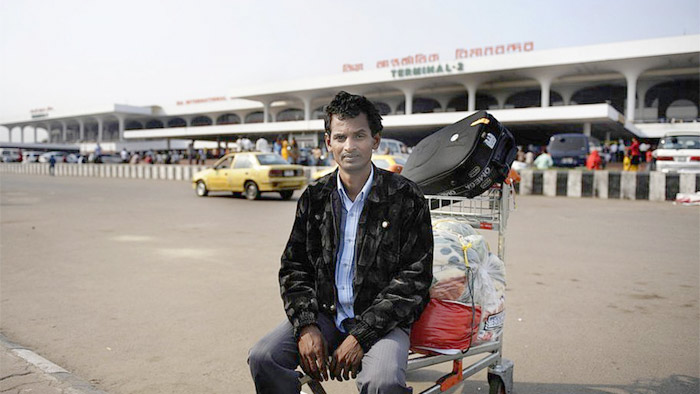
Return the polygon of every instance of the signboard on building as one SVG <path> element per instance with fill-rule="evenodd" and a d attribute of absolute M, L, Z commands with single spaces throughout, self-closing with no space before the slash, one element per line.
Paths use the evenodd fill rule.
<path fill-rule="evenodd" d="M 49 116 L 50 112 L 54 110 L 53 107 L 48 107 L 42 108 L 38 108 L 30 110 L 30 114 L 32 119 L 44 118 Z"/>
<path fill-rule="evenodd" d="M 200 104 L 214 102 L 225 101 L 228 99 L 224 96 L 217 96 L 219 97 L 214 97 L 204 98 L 185 100 L 177 101 L 177 105 L 183 105 Z"/>
<path fill-rule="evenodd" d="M 465 48 L 457 48 L 455 51 L 455 60 L 467 59 L 486 56 L 517 53 L 518 52 L 528 52 L 534 50 L 534 44 L 531 40 L 527 42 L 519 43 L 503 44 L 483 47 Z M 426 55 L 426 54 L 419 53 L 402 57 L 381 60 L 376 62 L 376 69 L 392 67 L 393 68 L 398 68 L 397 72 L 392 71 L 392 77 L 398 77 L 398 70 L 401 70 L 401 74 L 406 74 L 406 66 L 413 66 L 407 75 L 421 75 L 419 74 L 413 74 L 413 69 L 417 64 L 436 63 L 440 61 L 440 56 L 436 53 Z M 355 64 L 343 64 L 343 72 L 364 71 L 364 63 L 357 63 Z M 442 65 L 436 65 L 431 71 L 439 73 L 436 68 Z M 445 65 L 442 66 L 442 72 L 446 71 Z M 418 67 L 422 70 L 426 67 Z"/>

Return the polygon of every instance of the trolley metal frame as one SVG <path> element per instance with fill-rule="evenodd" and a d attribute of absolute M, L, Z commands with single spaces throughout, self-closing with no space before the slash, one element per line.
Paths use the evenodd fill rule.
<path fill-rule="evenodd" d="M 446 355 L 421 355 L 413 352 L 409 357 L 407 372 L 449 362 L 454 364 L 451 372 L 437 380 L 434 385 L 421 392 L 421 394 L 433 394 L 447 391 L 467 378 L 488 367 L 489 394 L 511 394 L 513 387 L 513 376 L 514 362 L 502 357 L 503 334 L 497 340 L 472 347 L 456 354 Z M 431 195 L 425 197 L 431 209 L 431 218 L 449 218 L 459 220 L 469 224 L 476 229 L 494 231 L 498 231 L 498 247 L 497 254 L 501 260 L 505 261 L 505 247 L 507 223 L 512 202 L 512 187 L 504 183 L 493 187 L 482 195 L 472 198 L 453 196 Z M 299 379 L 301 385 L 308 384 L 313 394 L 324 394 L 325 392 L 320 383 L 306 375 Z M 480 355 L 478 360 L 465 367 L 463 362 L 464 358 Z"/>
<path fill-rule="evenodd" d="M 425 394 L 441 393 L 448 390 L 467 378 L 488 367 L 488 380 L 490 388 L 490 394 L 512 394 L 514 362 L 502 357 L 503 335 L 501 334 L 497 340 L 472 347 L 466 350 L 453 355 L 423 355 L 413 354 L 409 357 L 407 372 L 452 361 L 453 365 L 452 372 L 438 379 L 435 384 L 420 393 Z M 497 254 L 500 259 L 505 261 L 506 232 L 509 213 L 513 202 L 512 197 L 512 187 L 504 183 L 493 187 L 482 195 L 472 198 L 449 196 L 425 196 L 431 208 L 431 218 L 449 218 L 459 220 L 469 224 L 476 229 L 498 231 L 498 247 Z M 478 360 L 465 367 L 462 362 L 465 358 L 479 355 Z"/>

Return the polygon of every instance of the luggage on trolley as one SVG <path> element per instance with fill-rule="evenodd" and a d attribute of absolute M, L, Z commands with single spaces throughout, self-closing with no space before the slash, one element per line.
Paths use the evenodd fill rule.
<path fill-rule="evenodd" d="M 474 197 L 486 191 L 493 185 L 505 181 L 517 151 L 513 135 L 491 115 L 485 111 L 478 111 L 472 115 L 437 131 L 419 142 L 413 149 L 402 171 L 402 175 L 418 184 L 425 195 L 450 195 Z"/>
<path fill-rule="evenodd" d="M 513 362 L 502 357 L 503 337 L 502 333 L 505 314 L 503 299 L 495 308 L 482 300 L 472 298 L 476 293 L 472 282 L 471 299 L 461 299 L 461 309 L 451 313 L 462 314 L 462 337 L 470 339 L 459 348 L 436 341 L 431 349 L 413 346 L 411 355 L 408 362 L 408 372 L 440 364 L 452 362 L 452 372 L 438 379 L 435 384 L 420 393 L 439 393 L 449 390 L 467 378 L 486 368 L 491 393 L 511 393 L 513 386 Z M 508 216 L 513 205 L 511 185 L 504 183 L 493 185 L 485 194 L 472 198 L 452 196 L 426 195 L 429 205 L 437 208 L 430 210 L 435 228 L 440 228 L 441 222 L 469 224 L 468 228 L 492 231 L 498 233 L 498 243 L 495 257 L 504 265 L 506 232 Z M 484 260 L 482 269 L 490 270 L 497 282 L 502 282 L 502 292 L 505 292 L 505 275 L 498 267 L 494 268 L 494 260 Z M 450 325 L 445 331 L 448 337 L 452 338 L 454 325 Z M 470 364 L 465 366 L 465 358 L 477 358 Z M 475 323 L 463 324 L 471 317 Z M 436 244 L 434 255 L 440 254 Z M 437 332 L 439 327 L 433 327 L 433 331 Z M 503 273 L 503 278 L 497 278 Z"/>

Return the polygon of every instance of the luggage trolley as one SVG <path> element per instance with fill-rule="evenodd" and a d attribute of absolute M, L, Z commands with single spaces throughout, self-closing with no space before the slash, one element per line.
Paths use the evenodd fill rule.
<path fill-rule="evenodd" d="M 426 355 L 410 353 L 408 363 L 408 372 L 435 365 L 449 362 L 453 362 L 453 370 L 436 381 L 435 385 L 421 392 L 421 394 L 432 394 L 444 392 L 471 376 L 488 367 L 489 394 L 512 394 L 514 362 L 502 357 L 503 334 L 497 340 L 474 346 L 455 354 Z M 429 195 L 425 197 L 431 209 L 431 218 L 449 218 L 465 222 L 476 229 L 498 231 L 498 257 L 505 262 L 505 236 L 509 212 L 513 201 L 511 197 L 512 186 L 504 183 L 494 186 L 488 191 L 479 196 L 472 198 L 453 196 Z M 307 384 L 314 394 L 326 393 L 320 383 L 306 375 L 299 379 L 301 385 Z M 462 359 L 479 355 L 479 360 L 465 367 Z"/>
<path fill-rule="evenodd" d="M 452 372 L 438 379 L 434 385 L 420 393 L 422 394 L 437 393 L 446 391 L 465 379 L 488 367 L 488 380 L 490 388 L 489 394 L 512 394 L 514 362 L 502 357 L 503 333 L 497 340 L 474 346 L 456 354 L 426 355 L 412 354 L 409 358 L 407 372 L 452 361 L 453 365 Z M 498 231 L 498 257 L 505 262 L 505 236 L 509 212 L 513 202 L 511 185 L 504 183 L 495 186 L 482 195 L 472 198 L 451 196 L 431 195 L 425 197 L 430 205 L 432 218 L 449 218 L 465 222 L 477 229 Z M 479 360 L 465 367 L 463 363 L 463 358 L 480 355 Z"/>

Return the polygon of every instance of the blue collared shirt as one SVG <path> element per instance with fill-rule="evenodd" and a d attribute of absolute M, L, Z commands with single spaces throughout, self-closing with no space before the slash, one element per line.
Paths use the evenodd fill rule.
<path fill-rule="evenodd" d="M 335 282 L 337 293 L 337 312 L 335 320 L 336 327 L 342 332 L 346 332 L 342 324 L 345 319 L 354 318 L 354 296 L 353 283 L 355 271 L 355 250 L 357 230 L 360 216 L 363 209 L 366 198 L 370 191 L 373 179 L 373 167 L 366 182 L 354 201 L 350 200 L 345 190 L 338 173 L 337 178 L 338 190 L 342 204 L 340 226 L 340 236 L 336 259 Z"/>

